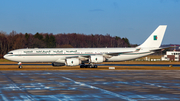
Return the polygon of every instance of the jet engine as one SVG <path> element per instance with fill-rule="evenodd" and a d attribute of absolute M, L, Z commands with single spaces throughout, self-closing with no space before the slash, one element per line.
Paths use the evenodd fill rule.
<path fill-rule="evenodd" d="M 64 66 L 66 64 L 62 63 L 52 63 L 52 66 Z"/>
<path fill-rule="evenodd" d="M 100 55 L 94 55 L 89 57 L 89 62 L 92 63 L 101 63 L 106 60 L 105 57 L 104 57 Z"/>
<path fill-rule="evenodd" d="M 65 65 L 70 66 L 76 66 L 82 63 L 81 62 L 78 58 L 70 58 L 65 60 Z"/>

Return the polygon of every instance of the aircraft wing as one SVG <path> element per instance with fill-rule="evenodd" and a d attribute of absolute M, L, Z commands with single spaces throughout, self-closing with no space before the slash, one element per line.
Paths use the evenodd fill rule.
<path fill-rule="evenodd" d="M 105 55 L 117 56 L 121 54 L 130 53 L 134 51 L 128 51 L 126 52 L 121 52 L 109 53 L 105 53 Z"/>
<path fill-rule="evenodd" d="M 79 58 L 81 60 L 85 60 L 89 59 L 89 57 L 93 55 L 93 56 L 96 55 L 101 55 L 107 58 L 109 58 L 113 56 L 117 56 L 121 54 L 130 53 L 134 51 L 127 51 L 125 52 L 116 52 L 112 53 L 114 52 L 110 53 L 97 54 L 87 55 L 83 55 L 71 56 L 65 57 L 65 59 L 72 58 Z"/>
<path fill-rule="evenodd" d="M 121 54 L 130 53 L 134 51 L 128 51 L 126 52 L 121 52 L 109 53 L 102 54 L 104 57 L 109 58 L 113 56 L 117 56 Z"/>
<path fill-rule="evenodd" d="M 166 49 L 175 48 L 179 46 L 169 46 L 167 47 L 159 47 L 162 49 Z"/>

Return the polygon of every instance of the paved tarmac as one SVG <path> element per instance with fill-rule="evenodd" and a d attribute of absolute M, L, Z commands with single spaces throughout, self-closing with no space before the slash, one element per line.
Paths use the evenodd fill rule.
<path fill-rule="evenodd" d="M 175 67 L 180 67 L 180 64 L 96 64 L 99 66 L 151 66 L 155 67 L 159 66 L 163 67 L 161 66 L 166 67 L 172 66 Z M 32 64 L 22 64 L 22 66 L 28 66 L 26 65 L 33 66 L 31 65 L 40 66 L 52 66 L 52 64 L 34 64 L 30 63 Z M 3 65 L 1 66 L 7 65 L 5 66 L 17 65 L 19 64 L 0 64 L 0 66 Z"/>
<path fill-rule="evenodd" d="M 20 101 L 18 100 L 27 101 L 36 101 L 41 100 L 50 101 L 48 100 L 55 101 L 75 101 L 73 100 L 80 101 L 100 101 L 98 100 L 107 101 L 121 101 L 125 100 L 132 101 L 145 100 L 143 101 L 150 100 L 170 100 L 168 101 L 176 100 L 180 100 L 180 70 L 138 70 L 79 70 L 75 70 L 51 71 L 45 70 L 47 71 L 0 71 L 0 99 L 4 101 L 14 101 L 12 100 Z"/>

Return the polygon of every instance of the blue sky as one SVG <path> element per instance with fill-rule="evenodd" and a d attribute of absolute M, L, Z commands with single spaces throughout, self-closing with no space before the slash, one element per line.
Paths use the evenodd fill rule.
<path fill-rule="evenodd" d="M 139 44 L 143 43 L 150 34 L 160 25 L 164 24 L 168 25 L 164 39 L 162 44 L 180 44 L 180 0 L 0 0 L 0 31 L 4 31 L 8 34 L 13 30 L 17 32 L 28 33 L 36 34 L 36 32 L 51 33 L 55 34 L 60 33 L 73 33 L 96 34 L 101 34 L 106 35 L 107 33 L 112 36 L 127 37 L 132 44 Z"/>

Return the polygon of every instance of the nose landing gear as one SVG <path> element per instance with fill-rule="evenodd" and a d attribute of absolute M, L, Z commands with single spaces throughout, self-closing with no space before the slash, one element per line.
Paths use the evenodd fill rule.
<path fill-rule="evenodd" d="M 17 64 L 19 65 L 18 68 L 22 68 L 22 63 L 20 62 Z"/>

